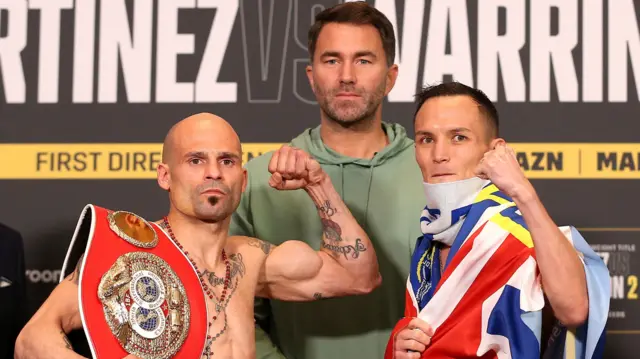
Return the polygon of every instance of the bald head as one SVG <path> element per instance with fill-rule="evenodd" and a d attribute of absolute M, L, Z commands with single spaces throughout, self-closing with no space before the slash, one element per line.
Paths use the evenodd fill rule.
<path fill-rule="evenodd" d="M 158 164 L 157 173 L 158 185 L 168 192 L 172 208 L 185 215 L 211 223 L 228 220 L 239 204 L 241 196 L 247 185 L 247 172 L 242 165 L 242 154 L 240 140 L 230 124 L 220 117 L 207 113 L 199 113 L 184 119 L 172 127 L 166 137 L 163 147 L 162 163 Z"/>
<path fill-rule="evenodd" d="M 238 136 L 234 129 L 227 121 L 220 117 L 210 113 L 199 113 L 188 117 L 175 124 L 168 132 L 163 144 L 162 157 L 162 163 L 169 163 L 177 158 L 186 150 L 204 150 L 205 148 L 223 151 L 237 151 L 238 156 L 242 154 L 241 144 Z"/>

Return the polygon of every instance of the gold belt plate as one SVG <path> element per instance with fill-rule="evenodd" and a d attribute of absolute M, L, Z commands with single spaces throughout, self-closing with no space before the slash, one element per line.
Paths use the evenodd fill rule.
<path fill-rule="evenodd" d="M 161 358 L 171 358 L 179 349 L 186 339 L 190 321 L 190 307 L 183 284 L 169 265 L 161 258 L 151 253 L 139 252 L 132 252 L 120 256 L 102 277 L 98 290 L 98 296 L 103 306 L 104 314 L 111 331 L 125 350 L 143 359 Z"/>

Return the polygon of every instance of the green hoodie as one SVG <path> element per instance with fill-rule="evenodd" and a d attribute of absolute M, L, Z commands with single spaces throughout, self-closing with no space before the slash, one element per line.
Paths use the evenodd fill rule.
<path fill-rule="evenodd" d="M 326 147 L 320 137 L 319 127 L 308 129 L 291 142 L 292 146 L 303 149 L 318 161 L 331 179 L 334 186 L 358 222 L 368 234 L 376 250 L 383 284 L 368 295 L 343 297 L 310 302 L 295 302 L 271 301 L 271 320 L 266 324 L 273 341 L 289 359 L 382 358 L 391 330 L 404 313 L 405 289 L 411 255 L 416 239 L 420 235 L 419 216 L 425 204 L 421 173 L 415 159 L 414 142 L 407 137 L 405 129 L 401 125 L 382 123 L 390 144 L 371 159 L 358 159 L 343 156 Z M 302 240 L 317 250 L 321 247 L 322 229 L 317 209 L 305 191 L 278 191 L 268 186 L 271 152 L 252 159 L 246 165 L 249 175 L 247 189 L 232 220 L 231 234 L 253 236 L 277 245 L 287 240 Z M 264 333 L 256 326 L 257 358 L 280 358 Z M 263 301 L 256 301 L 256 317 L 266 316 L 268 308 Z"/>

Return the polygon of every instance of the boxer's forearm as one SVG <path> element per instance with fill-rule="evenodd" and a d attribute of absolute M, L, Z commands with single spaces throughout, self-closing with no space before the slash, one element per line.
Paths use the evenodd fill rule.
<path fill-rule="evenodd" d="M 353 283 L 365 291 L 369 291 L 378 286 L 381 281 L 378 264 L 375 251 L 367 234 L 361 227 L 351 213 L 327 177 L 324 181 L 317 185 L 307 187 L 306 189 L 317 208 L 322 221 L 323 233 L 321 250 L 336 260 L 349 274 Z"/>
<path fill-rule="evenodd" d="M 582 324 L 586 320 L 588 313 L 588 296 L 584 268 L 575 249 L 558 228 L 547 212 L 534 190 L 525 191 L 522 195 L 513 198 L 523 216 L 533 240 L 538 266 L 540 270 L 543 288 L 557 319 L 567 326 L 574 326 Z"/>
<path fill-rule="evenodd" d="M 27 325 L 20 334 L 16 340 L 15 353 L 14 359 L 37 359 L 41 358 L 54 359 L 82 359 L 85 358 L 75 353 L 61 325 L 56 325 L 54 322 L 48 323 L 38 320 Z"/>

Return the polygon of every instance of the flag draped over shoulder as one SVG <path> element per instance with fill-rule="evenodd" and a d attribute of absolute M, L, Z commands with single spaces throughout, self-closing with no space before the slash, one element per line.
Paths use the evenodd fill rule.
<path fill-rule="evenodd" d="M 393 358 L 395 335 L 409 324 L 412 318 L 418 317 L 431 325 L 435 332 L 430 344 L 423 353 L 422 358 L 473 358 L 526 359 L 540 358 L 542 318 L 542 310 L 545 305 L 539 272 L 537 268 L 533 241 L 522 216 L 514 202 L 489 182 L 477 195 L 470 206 L 458 209 L 459 215 L 452 216 L 451 225 L 457 225 L 458 217 L 464 217 L 451 248 L 441 277 L 439 267 L 439 244 L 428 234 L 418 239 L 411 264 L 411 272 L 407 281 L 405 317 L 394 328 L 386 350 L 385 359 Z M 609 273 L 603 262 L 574 227 L 559 227 L 562 232 L 578 252 L 585 269 L 589 299 L 589 313 L 587 321 L 580 327 L 569 330 L 558 323 L 552 333 L 544 358 L 590 359 L 602 357 L 606 321 L 608 313 L 610 293 Z"/>

